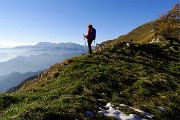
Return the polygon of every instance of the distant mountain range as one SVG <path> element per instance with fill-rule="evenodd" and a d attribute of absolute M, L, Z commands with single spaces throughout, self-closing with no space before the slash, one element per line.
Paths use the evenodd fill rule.
<path fill-rule="evenodd" d="M 80 45 L 75 43 L 55 43 L 45 42 L 41 42 L 33 46 L 31 45 L 23 46 L 19 46 L 12 48 L 1 48 L 0 46 L 0 62 L 4 62 L 11 59 L 19 56 L 23 56 L 38 55 L 46 53 L 51 55 L 55 55 L 70 54 L 80 52 L 87 52 L 87 46 Z"/>
<path fill-rule="evenodd" d="M 32 45 L 24 46 L 19 46 L 12 48 L 0 48 L 0 75 L 0 90 L 3 91 L 9 89 L 9 87 L 14 87 L 12 86 L 17 85 L 25 79 L 31 75 L 23 73 L 28 73 L 30 72 L 35 73 L 38 71 L 41 71 L 47 69 L 53 65 L 53 64 L 58 63 L 66 59 L 71 57 L 80 55 L 87 52 L 87 46 L 83 46 L 75 43 L 59 43 L 41 42 L 33 46 Z M 21 79 L 16 78 L 17 76 L 21 76 L 21 75 L 24 77 L 20 77 Z M 11 77 L 13 73 L 14 77 Z"/>

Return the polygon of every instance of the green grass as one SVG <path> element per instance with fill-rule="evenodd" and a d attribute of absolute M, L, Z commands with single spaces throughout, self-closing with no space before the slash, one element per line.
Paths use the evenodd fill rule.
<path fill-rule="evenodd" d="M 113 40 L 108 40 L 104 42 L 104 43 L 108 45 L 111 44 L 116 44 L 116 43 L 124 41 L 125 42 L 133 40 L 134 43 L 149 43 L 149 42 L 153 40 L 151 39 L 158 37 L 159 37 L 162 41 L 163 37 L 158 35 L 159 36 L 155 36 L 154 24 L 158 21 L 157 20 L 153 20 L 153 21 L 146 23 L 134 29 L 128 33 L 124 35 L 122 35 L 117 38 Z M 174 37 L 180 39 L 180 26 L 179 28 L 178 26 L 179 30 L 178 28 L 174 33 Z"/>
<path fill-rule="evenodd" d="M 109 46 L 101 52 L 97 52 L 91 55 L 84 55 L 68 59 L 61 63 L 53 66 L 33 81 L 30 81 L 23 85 L 16 93 L 6 94 L 0 94 L 0 119 L 5 120 L 13 119 L 16 120 L 46 120 L 51 119 L 55 120 L 62 119 L 71 120 L 69 119 L 87 120 L 91 119 L 84 113 L 87 111 L 92 111 L 95 115 L 95 119 L 101 120 L 110 119 L 114 119 L 105 117 L 97 113 L 99 109 L 100 104 L 104 105 L 108 102 L 111 102 L 117 105 L 122 103 L 141 109 L 154 115 L 153 119 L 163 120 L 174 119 L 178 119 L 180 115 L 180 80 L 180 45 L 178 44 L 176 51 L 172 50 L 173 45 L 169 45 L 168 43 L 161 44 L 132 44 L 131 47 L 127 47 L 120 44 Z M 119 106 L 125 113 L 137 113 L 131 110 L 125 109 Z M 161 106 L 167 110 L 167 112 L 163 112 L 156 107 Z"/>
<path fill-rule="evenodd" d="M 149 22 L 138 27 L 133 30 L 127 34 L 125 35 L 120 36 L 116 39 L 113 40 L 109 40 L 103 43 L 109 44 L 113 43 L 113 44 L 123 41 L 129 41 L 133 40 L 134 43 L 148 43 L 153 39 L 155 34 L 154 27 L 155 26 L 153 26 L 156 21 L 156 20 Z"/>

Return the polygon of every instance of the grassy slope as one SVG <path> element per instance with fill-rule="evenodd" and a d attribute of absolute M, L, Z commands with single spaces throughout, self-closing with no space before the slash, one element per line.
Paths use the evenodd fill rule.
<path fill-rule="evenodd" d="M 117 43 L 121 41 L 128 41 L 133 39 L 134 43 L 139 42 L 147 43 L 154 37 L 153 24 L 156 21 L 152 21 L 137 28 L 125 35 L 111 41 L 106 41 L 107 44 L 114 43 L 114 44 L 108 46 L 101 52 L 97 52 L 92 55 L 85 55 L 68 59 L 61 63 L 53 66 L 35 79 L 24 84 L 16 93 L 8 94 L 0 94 L 0 119 L 8 119 L 22 120 L 26 119 L 35 120 L 42 119 L 46 120 L 51 119 L 72 119 L 76 118 L 81 119 L 89 119 L 85 113 L 87 111 L 91 111 L 95 113 L 95 119 L 113 119 L 111 118 L 104 117 L 96 113 L 99 109 L 100 104 L 105 104 L 110 101 L 121 108 L 125 113 L 134 113 L 136 112 L 120 107 L 118 104 L 122 103 L 141 109 L 154 115 L 154 119 L 163 120 L 174 119 L 178 119 L 180 108 L 180 62 L 180 46 L 177 42 L 172 45 L 166 42 L 163 42 L 159 44 L 133 44 L 129 47 L 127 47 L 122 44 Z M 163 112 L 156 107 L 161 106 L 167 110 L 167 112 Z"/>
<path fill-rule="evenodd" d="M 129 41 L 133 40 L 133 42 L 138 43 L 149 43 L 155 36 L 154 25 L 157 20 L 155 20 L 150 22 L 149 22 L 142 25 L 136 28 L 127 34 L 125 35 L 120 36 L 116 39 L 112 40 L 110 40 L 103 43 L 109 44 L 113 43 L 117 43 L 121 41 Z M 180 39 L 180 24 L 179 26 L 178 24 L 179 28 L 176 32 L 173 33 L 175 33 L 175 37 L 179 39 Z"/>
<path fill-rule="evenodd" d="M 155 34 L 153 24 L 157 21 L 155 20 L 150 22 L 149 22 L 138 27 L 133 30 L 127 34 L 125 35 L 119 36 L 118 38 L 111 41 L 111 40 L 104 42 L 107 44 L 113 43 L 117 43 L 121 41 L 128 41 L 133 40 L 133 42 L 140 43 L 138 42 L 146 43 L 150 42 L 153 38 Z"/>
<path fill-rule="evenodd" d="M 131 47 L 127 47 L 121 44 L 117 44 L 113 46 L 109 46 L 101 52 L 97 52 L 92 55 L 85 55 L 69 59 L 59 64 L 54 65 L 35 80 L 27 83 L 15 93 L 11 94 L 4 94 L 0 95 L 0 119 L 18 119 L 22 120 L 27 119 L 35 120 L 42 119 L 46 120 L 50 118 L 54 120 L 57 119 L 89 119 L 84 112 L 91 111 L 95 113 L 96 119 L 113 119 L 101 116 L 97 112 L 99 109 L 100 104 L 104 104 L 110 101 L 117 105 L 121 103 L 126 104 L 141 109 L 154 115 L 154 119 L 162 120 L 171 119 L 177 119 L 180 114 L 180 80 L 180 48 L 179 44 L 169 45 L 168 43 L 160 44 L 144 44 L 138 45 L 133 44 Z M 161 106 L 167 110 L 167 112 L 163 112 L 156 107 Z M 126 113 L 133 113 L 135 112 L 119 107 Z"/>

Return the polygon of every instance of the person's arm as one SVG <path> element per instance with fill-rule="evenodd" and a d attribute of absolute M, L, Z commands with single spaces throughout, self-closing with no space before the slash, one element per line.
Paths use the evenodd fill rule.
<path fill-rule="evenodd" d="M 88 34 L 84 36 L 87 38 L 90 37 L 91 31 L 92 30 L 88 29 Z"/>

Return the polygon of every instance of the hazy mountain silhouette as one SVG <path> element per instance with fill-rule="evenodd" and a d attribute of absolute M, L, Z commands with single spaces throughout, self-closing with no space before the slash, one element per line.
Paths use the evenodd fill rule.
<path fill-rule="evenodd" d="M 46 69 L 50 67 L 54 64 L 59 62 L 67 58 L 77 55 L 78 55 L 83 53 L 76 53 L 72 54 L 58 55 L 41 54 L 43 55 L 32 55 L 27 57 L 23 56 L 19 56 L 6 62 L 1 62 L 0 65 L 1 66 L 0 69 L 0 76 L 6 75 L 11 73 L 15 71 L 15 72 L 19 72 L 22 73 L 31 71 L 34 72 Z"/>
<path fill-rule="evenodd" d="M 38 72 L 29 72 L 25 73 L 13 72 L 11 74 L 3 76 L 0 76 L 0 92 L 4 92 L 12 87 L 16 86 L 21 83 L 21 82 L 27 78 L 38 74 L 42 72 L 40 71 Z"/>

